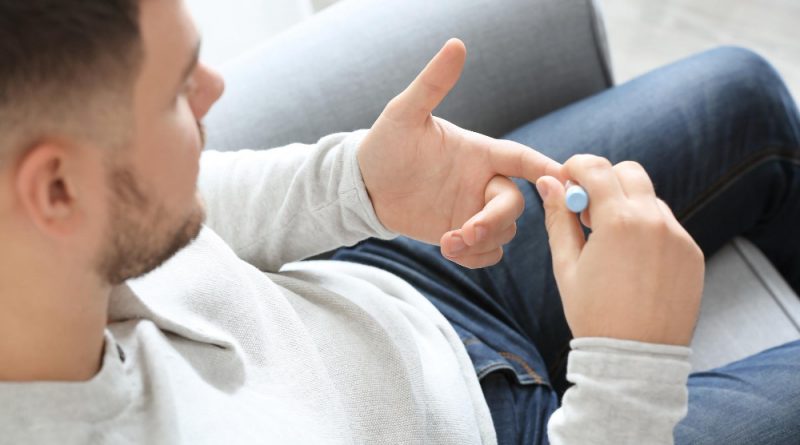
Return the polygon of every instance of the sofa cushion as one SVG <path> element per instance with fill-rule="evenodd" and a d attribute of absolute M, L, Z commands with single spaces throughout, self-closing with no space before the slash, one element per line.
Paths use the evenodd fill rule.
<path fill-rule="evenodd" d="M 738 238 L 725 246 L 707 261 L 705 286 L 700 316 L 692 344 L 693 353 L 691 361 L 694 372 L 717 367 L 787 342 L 800 339 L 800 299 L 757 247 L 743 238 Z"/>

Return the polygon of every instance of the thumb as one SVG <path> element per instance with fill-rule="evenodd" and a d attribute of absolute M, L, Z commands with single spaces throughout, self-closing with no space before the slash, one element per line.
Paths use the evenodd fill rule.
<path fill-rule="evenodd" d="M 548 234 L 553 262 L 554 271 L 558 276 L 565 272 L 575 264 L 585 243 L 584 235 L 577 218 L 566 206 L 565 199 L 565 191 L 563 185 L 553 177 L 543 176 L 536 182 L 536 186 L 542 199 L 545 212 L 545 224 Z"/>
<path fill-rule="evenodd" d="M 396 121 L 416 123 L 424 122 L 433 111 L 456 84 L 462 71 L 466 57 L 466 49 L 464 43 L 456 38 L 450 38 L 406 89 L 389 102 L 384 112 L 390 118 Z"/>

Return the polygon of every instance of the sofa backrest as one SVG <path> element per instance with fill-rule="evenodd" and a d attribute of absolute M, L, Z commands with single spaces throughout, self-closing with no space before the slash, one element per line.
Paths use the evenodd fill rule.
<path fill-rule="evenodd" d="M 207 117 L 208 149 L 270 148 L 294 142 L 314 142 L 326 134 L 370 127 L 387 102 L 406 87 L 449 37 L 459 37 L 465 42 L 468 53 L 466 67 L 458 84 L 434 114 L 468 129 L 497 137 L 532 119 L 611 86 L 605 38 L 592 0 L 343 0 L 230 63 L 221 69 L 227 85 L 224 96 Z"/>

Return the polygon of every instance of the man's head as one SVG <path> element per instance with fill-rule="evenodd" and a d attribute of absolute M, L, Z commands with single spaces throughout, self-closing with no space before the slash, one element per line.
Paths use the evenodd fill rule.
<path fill-rule="evenodd" d="M 0 0 L 0 239 L 4 244 L 4 253 L 36 265 L 46 255 L 49 267 L 67 262 L 76 267 L 90 268 L 105 282 L 115 284 L 155 268 L 196 236 L 205 215 L 195 188 L 203 136 L 200 121 L 222 92 L 222 80 L 197 60 L 199 37 L 181 0 Z"/>

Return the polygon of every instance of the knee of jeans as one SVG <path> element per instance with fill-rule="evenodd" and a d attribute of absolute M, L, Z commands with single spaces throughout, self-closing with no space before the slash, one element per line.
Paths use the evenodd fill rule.
<path fill-rule="evenodd" d="M 736 68 L 736 72 L 746 79 L 755 79 L 763 81 L 769 85 L 777 85 L 784 86 L 783 80 L 771 62 L 758 53 L 750 49 L 737 46 L 723 46 L 716 49 L 720 57 L 727 59 L 728 63 Z"/>
<path fill-rule="evenodd" d="M 797 107 L 779 73 L 765 58 L 752 50 L 735 46 L 724 46 L 707 51 L 696 58 L 698 62 L 690 72 L 697 75 L 707 98 L 711 99 L 718 107 L 711 107 L 718 112 L 723 109 L 731 116 L 759 116 L 759 120 L 772 128 L 776 127 L 782 129 L 776 137 L 792 143 L 788 145 L 796 145 L 800 137 L 800 128 Z"/>
<path fill-rule="evenodd" d="M 711 79 L 723 88 L 722 93 L 740 102 L 757 101 L 778 102 L 782 103 L 788 98 L 788 91 L 781 77 L 772 64 L 759 54 L 749 49 L 736 46 L 723 46 L 708 51 L 707 55 L 711 60 L 710 69 Z M 764 104 L 758 102 L 755 106 L 763 106 Z"/>

